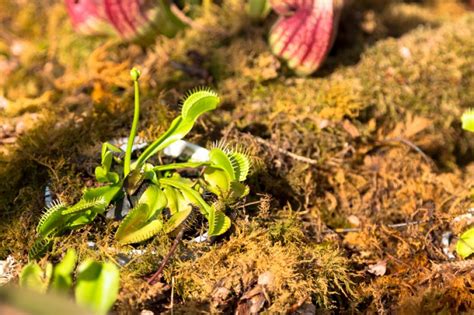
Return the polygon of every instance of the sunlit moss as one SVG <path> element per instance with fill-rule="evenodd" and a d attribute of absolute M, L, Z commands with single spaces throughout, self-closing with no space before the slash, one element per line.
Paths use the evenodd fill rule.
<path fill-rule="evenodd" d="M 271 279 L 266 289 L 271 298 L 269 312 L 291 308 L 294 303 L 301 303 L 314 296 L 317 307 L 328 308 L 335 306 L 330 296 L 337 295 L 351 299 L 352 289 L 351 275 L 348 268 L 347 261 L 338 250 L 330 246 L 312 244 L 302 237 L 300 229 L 288 230 L 288 224 L 298 224 L 286 222 L 277 222 L 267 228 L 274 232 L 267 233 L 264 229 L 253 224 L 247 227 L 240 227 L 229 240 L 219 245 L 211 247 L 209 251 L 201 253 L 195 260 L 179 262 L 172 273 L 175 278 L 177 292 L 185 298 L 200 302 L 215 298 L 216 290 L 222 287 L 229 291 L 229 296 L 239 296 L 254 287 L 259 276 L 266 272 Z M 282 237 L 287 241 L 277 241 Z M 218 302 L 214 307 L 219 308 Z"/>

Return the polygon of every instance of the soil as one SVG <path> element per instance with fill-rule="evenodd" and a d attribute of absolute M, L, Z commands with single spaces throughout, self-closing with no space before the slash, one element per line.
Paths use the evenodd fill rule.
<path fill-rule="evenodd" d="M 470 212 L 474 167 L 474 137 L 461 129 L 460 116 L 467 109 L 474 107 L 474 15 L 463 1 L 356 0 L 344 10 L 336 42 L 323 67 L 310 77 L 297 77 L 271 53 L 265 39 L 276 15 L 256 24 L 247 17 L 241 0 L 225 0 L 200 12 L 195 25 L 172 39 L 161 37 L 148 48 L 122 43 L 118 39 L 81 37 L 72 31 L 62 1 L 34 1 L 4 0 L 0 5 L 0 190 L 0 260 L 13 255 L 20 269 L 27 262 L 37 223 L 45 205 L 44 192 L 47 185 L 55 198 L 71 203 L 78 200 L 84 187 L 92 185 L 95 166 L 99 163 L 101 142 L 128 135 L 133 113 L 129 68 L 136 66 L 142 70 L 141 84 L 142 96 L 140 138 L 154 140 L 176 115 L 181 97 L 191 88 L 205 85 L 217 90 L 223 101 L 219 109 L 202 117 L 186 140 L 205 146 L 220 140 L 245 147 L 251 152 L 254 166 L 248 182 L 251 195 L 228 211 L 234 223 L 230 232 L 213 242 L 195 243 L 187 235 L 164 272 L 162 282 L 151 287 L 144 279 L 157 269 L 173 240 L 165 234 L 135 248 L 147 250 L 121 268 L 121 292 L 114 309 L 117 313 L 135 313 L 144 310 L 179 313 L 218 312 L 248 314 L 257 312 L 306 314 L 315 313 L 389 313 L 416 314 L 474 313 L 474 261 L 457 257 L 454 248 L 458 235 L 474 223 L 462 216 Z M 92 256 L 104 260 L 117 260 L 117 245 L 112 237 L 118 223 L 99 218 L 93 224 L 58 238 L 51 252 L 41 262 L 58 260 L 68 247 L 76 248 L 81 258 Z M 88 241 L 96 242 L 95 250 L 87 246 Z"/>

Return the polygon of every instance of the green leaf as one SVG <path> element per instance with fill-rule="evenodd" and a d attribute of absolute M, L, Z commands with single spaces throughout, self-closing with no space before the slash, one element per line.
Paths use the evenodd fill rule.
<path fill-rule="evenodd" d="M 220 235 L 224 233 L 229 229 L 231 225 L 231 221 L 230 218 L 225 215 L 222 211 L 218 210 L 217 210 L 213 207 L 211 207 L 211 209 L 209 213 L 209 226 L 208 235 L 211 236 L 215 236 Z"/>
<path fill-rule="evenodd" d="M 224 151 L 219 148 L 215 148 L 210 151 L 210 158 L 211 166 L 206 168 L 203 176 L 208 188 L 211 192 L 224 199 L 233 198 L 239 198 L 245 194 L 245 186 L 240 183 L 241 181 L 245 181 L 249 173 L 251 165 L 250 159 L 246 153 L 229 150 Z"/>
<path fill-rule="evenodd" d="M 86 307 L 98 314 L 105 314 L 111 309 L 117 298 L 119 287 L 119 281 L 120 279 L 119 270 L 113 263 L 101 263 L 88 259 L 80 265 L 78 269 L 77 284 L 75 290 L 75 295 L 77 303 L 82 306 Z"/>
<path fill-rule="evenodd" d="M 120 179 L 119 175 L 117 173 L 113 172 L 109 172 L 107 175 L 107 181 L 113 184 L 115 184 L 119 183 Z"/>
<path fill-rule="evenodd" d="M 96 218 L 97 214 L 98 213 L 90 210 L 86 210 L 88 211 L 78 213 L 70 214 L 65 224 L 65 228 L 68 229 L 72 229 L 77 228 L 90 223 Z"/>
<path fill-rule="evenodd" d="M 167 198 L 159 186 L 154 185 L 150 185 L 141 196 L 136 207 L 130 211 L 120 225 L 115 236 L 121 245 L 142 242 L 156 235 L 162 228 L 162 220 L 156 218 L 167 204 Z"/>
<path fill-rule="evenodd" d="M 45 293 L 48 287 L 51 276 L 52 270 L 52 264 L 48 263 L 46 267 L 45 273 L 41 268 L 36 262 L 32 262 L 25 266 L 22 270 L 20 276 L 20 280 L 19 282 L 21 287 L 27 288 L 41 293 Z"/>
<path fill-rule="evenodd" d="M 97 166 L 95 169 L 94 174 L 95 172 L 95 177 L 98 182 L 106 182 L 107 180 L 107 170 L 103 169 L 105 168 L 101 166 Z"/>
<path fill-rule="evenodd" d="M 164 185 L 168 185 L 178 189 L 189 202 L 195 206 L 199 207 L 204 216 L 209 220 L 209 235 L 213 236 L 222 234 L 229 229 L 231 223 L 230 219 L 221 211 L 217 210 L 212 206 L 210 206 L 204 201 L 199 192 L 196 191 L 181 181 L 176 179 L 166 179 L 164 178 L 159 181 Z M 165 223 L 164 230 L 167 234 L 168 233 L 174 230 L 184 222 L 191 212 L 192 208 L 190 207 L 186 212 L 180 209 L 181 210 L 177 212 Z"/>
<path fill-rule="evenodd" d="M 107 142 L 106 142 L 102 144 L 101 155 L 101 163 L 103 166 L 105 159 L 106 161 L 106 155 L 109 151 L 117 153 L 122 153 L 123 151 L 119 148 Z M 110 170 L 110 165 L 109 168 Z"/>
<path fill-rule="evenodd" d="M 68 293 L 72 286 L 72 274 L 75 268 L 77 259 L 76 251 L 73 249 L 68 249 L 64 257 L 61 262 L 56 265 L 53 270 L 53 275 L 51 283 L 51 289 L 56 292 L 61 293 Z"/>
<path fill-rule="evenodd" d="M 108 151 L 108 153 L 107 151 L 103 157 L 102 162 L 103 163 L 101 163 L 106 172 L 110 171 L 110 169 L 112 164 L 113 156 L 112 152 Z"/>
<path fill-rule="evenodd" d="M 188 211 L 191 201 L 183 195 L 182 191 L 181 191 L 169 186 L 165 186 L 163 191 L 167 195 L 167 199 L 168 201 L 167 206 L 170 211 L 170 213 L 172 216 L 177 213 L 180 212 L 184 211 Z"/>
<path fill-rule="evenodd" d="M 180 30 L 184 29 L 187 25 L 179 18 L 176 15 L 173 11 L 168 1 L 163 0 L 155 1 L 159 6 L 159 10 L 157 10 L 156 15 L 152 23 L 152 28 L 167 37 L 171 38 L 175 36 Z M 152 30 L 151 35 L 151 41 L 154 41 L 156 36 Z"/>
<path fill-rule="evenodd" d="M 48 250 L 52 244 L 52 240 L 48 237 L 38 237 L 40 238 L 36 239 L 33 245 L 30 249 L 28 255 L 29 260 L 33 260 L 43 256 Z"/>
<path fill-rule="evenodd" d="M 154 172 L 155 171 L 160 171 L 173 170 L 185 168 L 197 168 L 209 165 L 209 162 L 185 162 L 183 163 L 172 163 L 153 167 Z"/>
<path fill-rule="evenodd" d="M 95 169 L 95 176 L 97 181 L 102 183 L 106 183 L 109 182 L 114 184 L 119 182 L 120 178 L 118 174 L 114 172 L 110 172 L 106 170 L 103 166 L 97 166 Z"/>
<path fill-rule="evenodd" d="M 135 169 L 132 169 L 132 171 L 126 177 L 124 181 L 124 187 L 128 195 L 134 195 L 135 193 L 143 182 L 145 178 L 145 174 L 140 167 Z"/>
<path fill-rule="evenodd" d="M 250 170 L 251 164 L 250 160 L 247 154 L 240 152 L 229 151 L 227 154 L 232 165 L 235 174 L 236 180 L 240 181 L 241 182 L 246 180 Z"/>
<path fill-rule="evenodd" d="M 119 243 L 123 245 L 142 242 L 156 235 L 162 228 L 162 223 L 160 219 L 154 219 L 156 213 L 158 209 L 151 209 L 146 203 L 140 203 L 129 212 L 120 225 L 115 235 L 115 237 Z"/>
<path fill-rule="evenodd" d="M 164 232 L 168 234 L 173 232 L 174 231 L 184 223 L 186 222 L 187 218 L 191 215 L 192 211 L 192 207 L 193 206 L 189 205 L 184 209 L 182 209 L 171 216 L 169 220 L 165 223 L 163 228 Z"/>
<path fill-rule="evenodd" d="M 139 203 L 135 207 L 131 209 L 127 215 L 122 221 L 114 237 L 120 242 L 129 234 L 133 232 L 137 231 L 141 228 L 146 225 L 149 215 L 149 209 L 148 205 Z"/>
<path fill-rule="evenodd" d="M 179 116 L 173 120 L 170 126 L 167 131 L 163 134 L 149 146 L 145 150 L 139 157 L 136 162 L 132 164 L 132 169 L 140 169 L 141 167 L 147 160 L 172 143 L 183 138 L 192 128 L 192 123 L 183 123 L 183 117 Z"/>
<path fill-rule="evenodd" d="M 458 255 L 465 259 L 474 253 L 474 228 L 471 228 L 462 234 L 457 242 L 456 247 L 456 251 Z"/>
<path fill-rule="evenodd" d="M 215 92 L 209 89 L 205 90 L 201 89 L 197 89 L 190 92 L 186 98 L 183 103 L 182 111 L 182 115 L 183 119 L 192 121 L 194 123 L 200 115 L 204 113 L 215 109 L 220 101 L 219 97 Z"/>
<path fill-rule="evenodd" d="M 239 198 L 242 198 L 248 195 L 250 191 L 248 186 L 239 182 L 234 181 L 234 182 L 231 183 L 231 192 L 230 197 L 229 195 L 230 200 L 235 200 Z"/>
<path fill-rule="evenodd" d="M 140 169 L 148 159 L 172 143 L 183 138 L 192 128 L 198 117 L 208 111 L 215 109 L 220 101 L 219 98 L 215 92 L 208 90 L 196 90 L 191 92 L 184 102 L 181 115 L 174 119 L 167 131 L 149 146 L 144 151 L 132 166 L 132 168 Z"/>
<path fill-rule="evenodd" d="M 163 192 L 159 186 L 155 185 L 150 185 L 144 192 L 137 203 L 142 204 L 146 204 L 149 209 L 149 215 L 147 220 L 156 215 L 156 212 L 166 207 L 167 203 L 166 195 Z"/>
<path fill-rule="evenodd" d="M 246 6 L 246 10 L 251 19 L 256 20 L 261 20 L 265 18 L 270 12 L 271 11 L 271 7 L 269 3 L 269 0 L 248 0 L 248 2 Z"/>
<path fill-rule="evenodd" d="M 179 204 L 178 197 L 179 199 L 178 193 L 174 188 L 167 186 L 163 188 L 163 192 L 165 195 L 167 199 L 167 207 L 169 208 L 171 215 L 179 211 Z"/>
<path fill-rule="evenodd" d="M 210 151 L 209 155 L 209 159 L 213 167 L 221 168 L 227 172 L 232 182 L 233 181 L 237 179 L 232 162 L 224 151 L 218 148 L 215 148 Z"/>
<path fill-rule="evenodd" d="M 153 165 L 149 163 L 145 163 L 145 164 L 143 167 L 143 176 L 145 180 L 149 180 L 151 182 L 156 185 L 159 185 L 158 178 L 158 176 L 155 170 Z"/>
<path fill-rule="evenodd" d="M 149 239 L 159 233 L 163 228 L 163 222 L 159 219 L 155 219 L 141 225 L 140 228 L 134 230 L 130 229 L 128 230 L 130 231 L 122 232 L 120 235 L 116 234 L 116 238 L 121 245 L 133 244 L 142 242 Z M 123 228 L 122 231 L 126 231 Z"/>
<path fill-rule="evenodd" d="M 160 184 L 171 186 L 180 190 L 183 195 L 187 201 L 187 202 L 192 204 L 199 208 L 202 214 L 207 217 L 211 207 L 205 202 L 200 193 L 195 190 L 182 181 L 178 179 L 172 178 L 164 178 L 160 179 Z"/>
<path fill-rule="evenodd" d="M 203 176 L 206 183 L 207 189 L 213 193 L 218 196 L 223 197 L 227 194 L 231 187 L 231 180 L 230 176 L 228 172 L 221 168 L 215 167 L 207 167 L 204 172 Z"/>
<path fill-rule="evenodd" d="M 122 187 L 121 183 L 117 183 L 117 184 L 108 185 L 99 187 L 86 189 L 83 195 L 83 199 L 87 201 L 97 200 L 99 198 L 103 198 L 104 200 L 105 205 L 104 209 L 105 211 L 105 207 L 109 205 L 115 197 L 117 197 L 119 192 L 120 192 Z"/>
<path fill-rule="evenodd" d="M 100 209 L 104 209 L 106 207 L 105 198 L 103 197 L 99 197 L 92 199 L 88 200 L 86 199 L 82 199 L 74 205 L 62 211 L 62 215 L 66 215 L 75 213 L 82 212 L 93 209 L 100 211 Z"/>
<path fill-rule="evenodd" d="M 87 189 L 84 193 L 82 198 L 84 201 L 91 202 L 104 201 L 97 203 L 98 204 L 90 209 L 99 214 L 103 213 L 109 204 L 121 194 L 122 186 L 120 182 L 119 183 L 93 188 Z"/>
<path fill-rule="evenodd" d="M 247 178 L 251 165 L 250 160 L 247 153 L 230 150 L 223 151 L 222 149 L 218 148 L 213 148 L 209 154 L 209 159 L 211 163 L 211 166 L 221 168 L 226 171 L 229 175 L 232 181 L 243 181 Z"/>
<path fill-rule="evenodd" d="M 474 132 L 474 109 L 470 109 L 466 111 L 465 111 L 461 118 L 462 122 L 462 128 L 465 130 L 472 132 Z"/>
<path fill-rule="evenodd" d="M 93 221 L 98 214 L 103 214 L 113 199 L 117 198 L 121 191 L 121 185 L 120 183 L 114 184 L 85 190 L 83 197 L 77 204 L 62 212 L 68 216 L 64 226 L 69 229 L 78 227 Z"/>
<path fill-rule="evenodd" d="M 43 237 L 59 232 L 62 228 L 62 225 L 65 219 L 65 218 L 62 214 L 63 210 L 67 209 L 67 205 L 60 202 L 56 201 L 48 208 L 46 210 L 40 219 L 36 229 L 38 234 Z"/>
<path fill-rule="evenodd" d="M 113 157 L 113 153 L 121 153 L 122 151 L 118 148 L 108 143 L 104 143 L 102 146 L 101 161 L 101 166 L 97 166 L 95 169 L 95 176 L 98 182 L 108 182 L 117 183 L 120 179 L 118 174 L 114 172 L 110 172 L 114 156 Z"/>

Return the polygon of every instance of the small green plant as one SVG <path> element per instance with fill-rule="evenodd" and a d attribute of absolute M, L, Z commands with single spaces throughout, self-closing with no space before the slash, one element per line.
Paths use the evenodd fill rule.
<path fill-rule="evenodd" d="M 180 115 L 173 120 L 168 130 L 146 148 L 136 160 L 132 161 L 132 147 L 137 131 L 140 112 L 139 102 L 139 88 L 138 81 L 140 73 L 137 69 L 131 69 L 131 76 L 134 83 L 135 98 L 133 123 L 125 152 L 109 143 L 103 143 L 101 154 L 101 165 L 95 168 L 95 178 L 102 186 L 85 190 L 81 199 L 75 205 L 68 205 L 61 202 L 56 202 L 46 210 L 37 227 L 38 238 L 30 252 L 30 259 L 39 256 L 47 250 L 53 238 L 68 230 L 76 228 L 93 221 L 96 216 L 105 213 L 108 207 L 114 203 L 125 198 L 132 204 L 131 210 L 121 223 L 116 233 L 116 240 L 122 245 L 142 242 L 162 231 L 169 233 L 175 232 L 187 225 L 198 210 L 209 222 L 208 236 L 220 235 L 227 231 L 231 224 L 230 218 L 225 214 L 226 206 L 245 196 L 249 191 L 247 186 L 243 184 L 249 174 L 250 164 L 248 154 L 241 150 L 232 150 L 220 144 L 209 151 L 209 160 L 204 162 L 185 162 L 155 165 L 150 163 L 150 159 L 172 143 L 181 139 L 190 131 L 198 118 L 203 114 L 216 108 L 220 100 L 216 93 L 207 89 L 198 89 L 190 92 L 183 102 Z M 192 179 L 181 176 L 178 169 L 199 169 L 201 175 Z M 163 210 L 169 209 L 170 218 L 165 218 Z M 213 197 L 203 198 L 210 192 Z"/>
<path fill-rule="evenodd" d="M 456 252 L 464 259 L 468 257 L 474 253 L 474 227 L 469 229 L 460 235 L 459 239 L 456 245 Z M 467 131 L 474 132 L 474 110 L 471 109 L 467 111 L 462 115 L 462 128 Z"/>
<path fill-rule="evenodd" d="M 103 263 L 95 261 L 91 259 L 87 259 L 78 266 L 77 271 L 77 276 L 74 291 L 77 304 L 91 310 L 96 314 L 106 314 L 114 304 L 118 294 L 120 277 L 118 268 L 112 263 Z M 76 253 L 73 249 L 69 249 L 62 260 L 54 267 L 48 262 L 44 271 L 36 262 L 31 262 L 22 269 L 20 276 L 20 286 L 41 293 L 53 292 L 59 294 L 68 294 L 73 287 L 73 275 L 77 261 L 77 257 Z"/>

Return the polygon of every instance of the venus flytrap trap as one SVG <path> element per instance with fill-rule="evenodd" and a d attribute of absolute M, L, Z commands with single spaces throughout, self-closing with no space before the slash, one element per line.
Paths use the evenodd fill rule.
<path fill-rule="evenodd" d="M 101 164 L 95 168 L 95 178 L 102 186 L 85 190 L 81 199 L 75 205 L 68 205 L 58 201 L 49 207 L 41 218 L 37 227 L 38 239 L 30 251 L 30 258 L 34 259 L 44 253 L 55 238 L 64 232 L 92 222 L 97 216 L 105 213 L 107 209 L 125 199 L 131 203 L 131 209 L 118 227 L 115 237 L 119 244 L 124 245 L 143 242 L 162 232 L 172 234 L 178 234 L 191 224 L 194 217 L 200 213 L 208 222 L 208 236 L 216 236 L 225 233 L 231 225 L 231 220 L 225 213 L 226 207 L 248 194 L 249 190 L 244 183 L 249 173 L 251 165 L 249 155 L 243 150 L 234 150 L 220 144 L 210 150 L 208 161 L 190 161 L 156 165 L 152 164 L 150 160 L 170 145 L 186 136 L 201 115 L 216 108 L 220 100 L 216 93 L 207 89 L 199 89 L 189 92 L 183 102 L 180 115 L 173 120 L 167 130 L 138 156 L 136 160 L 132 161 L 132 147 L 137 131 L 140 112 L 139 103 L 139 71 L 132 68 L 131 75 L 134 85 L 135 98 L 133 123 L 125 152 L 109 143 L 103 143 L 101 153 Z M 188 178 L 179 173 L 184 169 L 196 169 L 200 175 L 195 178 Z"/>
<path fill-rule="evenodd" d="M 272 7 L 280 17 L 270 31 L 269 40 L 272 52 L 277 56 L 287 61 L 289 67 L 295 71 L 298 75 L 309 75 L 318 69 L 324 61 L 332 46 L 337 32 L 341 10 L 347 0 L 310 0 L 306 1 L 286 0 L 268 0 Z"/>
<path fill-rule="evenodd" d="M 136 41 L 143 44 L 147 44 L 151 42 L 157 34 L 162 34 L 169 37 L 175 36 L 178 31 L 182 30 L 186 25 L 173 13 L 171 1 L 160 0 L 79 0 L 65 0 L 66 7 L 71 21 L 74 28 L 77 32 L 87 35 L 106 35 L 117 34 L 123 39 L 129 41 Z"/>

